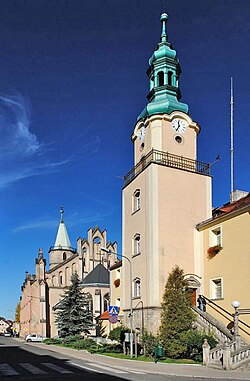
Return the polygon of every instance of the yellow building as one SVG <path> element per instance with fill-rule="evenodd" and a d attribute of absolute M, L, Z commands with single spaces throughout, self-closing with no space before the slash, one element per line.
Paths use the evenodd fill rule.
<path fill-rule="evenodd" d="M 226 325 L 233 319 L 224 311 L 227 311 L 232 314 L 234 310 L 231 303 L 236 300 L 240 302 L 240 308 L 250 309 L 250 278 L 249 274 L 250 264 L 250 193 L 236 191 L 234 201 L 226 204 L 213 210 L 213 217 L 197 225 L 197 230 L 199 231 L 203 260 L 202 279 L 204 295 L 212 302 L 207 302 L 207 312 L 215 317 Z M 250 314 L 245 314 L 240 316 L 240 320 L 250 325 Z M 249 341 L 249 336 L 240 329 L 240 333 L 245 339 Z M 239 326 L 247 330 L 247 327 Z"/>

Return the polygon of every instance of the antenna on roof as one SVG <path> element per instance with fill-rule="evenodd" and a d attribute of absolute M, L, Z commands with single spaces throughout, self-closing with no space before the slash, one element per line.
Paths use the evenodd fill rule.
<path fill-rule="evenodd" d="M 209 168 L 210 167 L 214 164 L 220 160 L 220 155 L 218 154 L 213 162 L 209 164 Z"/>
<path fill-rule="evenodd" d="M 231 111 L 231 115 L 230 122 L 231 120 L 230 127 L 230 149 L 231 167 L 231 179 L 230 194 L 230 198 L 231 202 L 233 201 L 234 183 L 234 103 L 233 84 L 233 77 L 231 77 L 230 87 L 231 87 L 230 107 Z"/>

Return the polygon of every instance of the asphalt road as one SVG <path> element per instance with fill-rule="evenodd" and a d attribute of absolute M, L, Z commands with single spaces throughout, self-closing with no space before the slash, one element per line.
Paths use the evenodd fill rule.
<path fill-rule="evenodd" d="M 80 359 L 75 357 L 50 350 L 49 346 L 38 345 L 18 341 L 12 338 L 4 337 L 0 336 L 0 380 L 13 381 L 46 381 L 50 380 L 57 381 L 63 381 L 64 379 L 70 381 L 93 381 L 120 381 L 124 380 L 141 381 L 198 381 L 211 380 L 211 376 L 193 377 L 178 375 L 180 376 L 165 374 L 158 374 L 144 370 L 140 368 L 136 369 L 136 363 L 133 362 L 133 367 L 129 368 L 124 366 L 122 362 L 118 367 L 116 364 L 109 365 L 95 361 L 95 357 L 91 360 Z M 216 381 L 222 380 L 220 377 L 212 379 Z M 230 376 L 228 379 L 233 380 Z M 224 373 L 224 380 L 226 380 Z"/>

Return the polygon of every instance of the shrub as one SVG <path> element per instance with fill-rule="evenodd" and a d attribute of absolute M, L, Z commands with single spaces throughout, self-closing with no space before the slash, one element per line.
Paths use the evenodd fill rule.
<path fill-rule="evenodd" d="M 49 339 L 45 339 L 43 342 L 48 345 L 57 345 L 62 343 L 62 339 L 58 338 L 47 338 Z"/>
<path fill-rule="evenodd" d="M 122 353 L 122 346 L 118 344 L 106 344 L 102 345 L 98 345 L 94 347 L 94 346 L 89 349 L 90 352 L 93 353 Z"/>
<path fill-rule="evenodd" d="M 76 341 L 71 343 L 70 346 L 73 348 L 80 350 L 84 349 L 88 350 L 94 346 L 96 345 L 95 341 L 91 339 L 87 338 L 83 338 L 85 339 L 76 340 Z"/>
<path fill-rule="evenodd" d="M 193 359 L 194 361 L 198 361 L 200 362 L 202 361 L 203 353 L 203 348 L 202 348 L 204 341 L 206 338 L 211 348 L 213 348 L 216 346 L 217 342 L 212 333 L 207 333 L 203 331 L 193 330 L 186 332 L 186 336 L 184 339 L 187 345 L 187 352 L 185 353 L 185 357 Z"/>
<path fill-rule="evenodd" d="M 144 355 L 149 356 L 154 356 L 155 350 L 155 349 L 159 343 L 158 340 L 158 338 L 152 334 L 152 333 L 145 330 L 143 335 L 142 336 L 142 343 L 141 343 L 144 349 Z"/>
<path fill-rule="evenodd" d="M 119 326 L 113 329 L 110 333 L 108 337 L 109 339 L 118 341 L 122 344 L 125 338 L 125 334 L 126 332 L 130 332 L 130 330 L 129 328 L 122 325 Z"/>

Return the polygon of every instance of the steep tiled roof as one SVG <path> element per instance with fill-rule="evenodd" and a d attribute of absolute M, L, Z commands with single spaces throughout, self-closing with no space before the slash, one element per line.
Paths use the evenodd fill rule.
<path fill-rule="evenodd" d="M 109 286 L 109 281 L 110 275 L 108 270 L 100 263 L 86 276 L 86 278 L 80 283 L 83 285 L 88 285 L 95 284 Z"/>
<path fill-rule="evenodd" d="M 109 319 L 109 315 L 108 310 L 107 310 L 103 312 L 98 319 L 103 320 L 108 320 Z"/>
<path fill-rule="evenodd" d="M 220 207 L 214 209 L 212 213 L 213 215 L 213 219 L 219 216 L 224 215 L 228 213 L 232 212 L 250 205 L 250 193 L 248 193 L 248 195 L 239 199 L 239 200 L 232 202 L 227 203 Z"/>
<path fill-rule="evenodd" d="M 206 226 L 209 224 L 213 223 L 218 219 L 225 217 L 227 218 L 227 216 L 229 217 L 235 213 L 240 212 L 238 213 L 244 212 L 245 209 L 249 208 L 250 211 L 250 194 L 249 192 L 246 196 L 241 198 L 236 201 L 232 202 L 229 202 L 219 207 L 213 209 L 212 214 L 212 218 L 211 218 L 200 223 L 196 225 L 196 227 L 199 231 L 199 228 Z"/>

